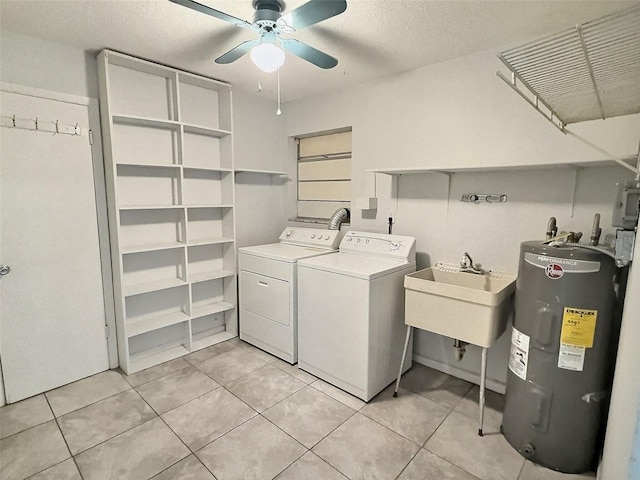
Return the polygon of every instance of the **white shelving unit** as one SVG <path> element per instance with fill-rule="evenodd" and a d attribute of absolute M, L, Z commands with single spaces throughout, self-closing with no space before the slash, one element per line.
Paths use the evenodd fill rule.
<path fill-rule="evenodd" d="M 231 87 L 227 84 L 106 50 L 98 55 L 101 109 L 105 148 L 106 172 L 120 367 L 129 374 L 202 348 L 238 336 L 234 202 L 235 196 L 232 140 Z"/>

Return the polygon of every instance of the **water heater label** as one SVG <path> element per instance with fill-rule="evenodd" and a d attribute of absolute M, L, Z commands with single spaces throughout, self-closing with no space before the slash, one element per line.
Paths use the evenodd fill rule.
<path fill-rule="evenodd" d="M 586 351 L 585 347 L 580 347 L 561 343 L 559 351 L 558 362 L 558 367 L 564 369 L 575 371 L 583 371 L 585 352 Z"/>
<path fill-rule="evenodd" d="M 530 337 L 514 328 L 513 327 L 509 363 L 509 369 L 517 376 L 524 380 L 526 380 L 529 350 Z"/>
<path fill-rule="evenodd" d="M 545 255 L 541 255 L 529 252 L 525 252 L 524 256 L 524 260 L 528 263 L 536 267 L 543 269 L 548 278 L 555 279 L 561 278 L 564 274 L 583 273 L 594 273 L 599 271 L 601 266 L 600 262 L 595 261 L 575 260 L 577 259 L 553 257 Z"/>
<path fill-rule="evenodd" d="M 565 306 L 562 321 L 562 326 L 560 339 L 560 343 L 563 344 L 581 347 L 592 348 L 595 332 L 597 317 L 597 310 L 590 310 L 567 307 Z"/>

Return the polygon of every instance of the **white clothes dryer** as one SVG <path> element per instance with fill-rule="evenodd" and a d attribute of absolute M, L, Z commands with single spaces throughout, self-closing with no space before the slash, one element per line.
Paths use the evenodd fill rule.
<path fill-rule="evenodd" d="M 342 234 L 337 230 L 327 230 L 287 227 L 279 237 L 279 243 L 239 248 L 239 309 L 240 338 L 292 364 L 296 363 L 298 359 L 297 335 L 298 331 L 297 320 L 297 263 L 300 259 L 336 253 Z"/>
<path fill-rule="evenodd" d="M 304 370 L 362 399 L 368 401 L 396 379 L 402 356 L 405 335 L 404 310 L 404 275 L 416 271 L 414 237 L 351 231 L 344 236 L 337 254 L 306 259 L 298 261 L 298 322 L 299 368 Z M 412 353 L 409 349 L 403 371 L 410 369 Z"/>

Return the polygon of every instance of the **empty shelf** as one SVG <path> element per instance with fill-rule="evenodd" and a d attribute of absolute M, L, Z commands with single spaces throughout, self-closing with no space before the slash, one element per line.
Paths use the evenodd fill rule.
<path fill-rule="evenodd" d="M 640 4 L 624 10 L 503 52 L 497 55 L 512 73 L 510 80 L 498 73 L 501 78 L 506 81 L 535 107 L 540 109 L 540 103 L 549 110 L 551 119 L 556 118 L 561 124 L 561 128 L 567 124 L 597 119 L 603 119 L 640 112 Z"/>

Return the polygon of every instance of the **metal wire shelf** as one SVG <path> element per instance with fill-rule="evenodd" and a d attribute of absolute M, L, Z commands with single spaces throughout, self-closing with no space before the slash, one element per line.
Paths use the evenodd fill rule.
<path fill-rule="evenodd" d="M 631 114 L 640 113 L 640 4 L 624 10 L 503 52 L 497 55 L 511 72 L 511 79 L 498 72 L 499 76 L 544 115 L 562 130 L 566 124 Z"/>

